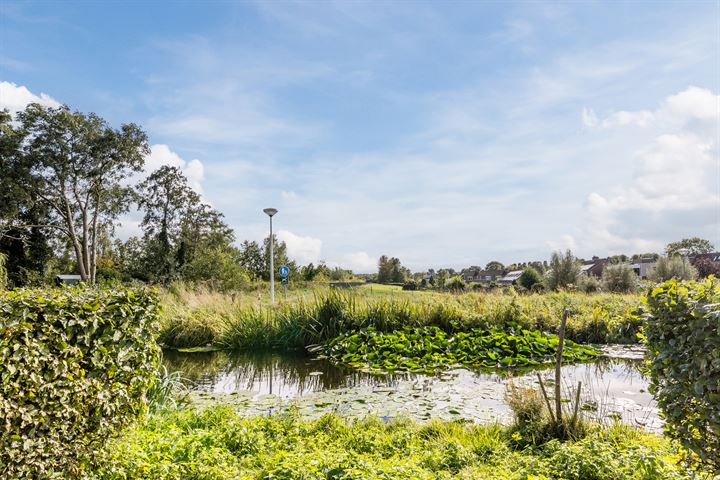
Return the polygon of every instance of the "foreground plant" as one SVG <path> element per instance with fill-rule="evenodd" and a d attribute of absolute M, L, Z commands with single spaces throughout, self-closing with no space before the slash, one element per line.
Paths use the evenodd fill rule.
<path fill-rule="evenodd" d="M 157 299 L 154 293 L 142 290 L 104 291 L 97 289 L 16 290 L 0 293 L 0 479 L 49 478 L 72 478 L 106 440 L 147 410 L 146 393 L 154 383 L 159 351 L 154 339 L 157 334 Z"/>
<path fill-rule="evenodd" d="M 720 475 L 720 281 L 711 278 L 697 282 L 680 282 L 673 280 L 658 285 L 649 291 L 646 301 L 646 323 L 644 331 L 647 342 L 647 353 L 652 391 L 665 416 L 667 433 L 672 438 L 678 439 L 687 449 L 693 452 L 701 463 L 716 475 Z"/>
<path fill-rule="evenodd" d="M 475 368 L 503 368 L 536 366 L 554 361 L 558 345 L 558 337 L 552 334 L 521 329 L 502 330 L 498 329 L 448 333 L 436 327 L 419 327 L 387 332 L 380 332 L 372 328 L 342 334 L 318 349 L 333 361 L 367 371 L 380 373 L 384 372 L 407 371 L 414 373 L 430 373 L 446 369 L 454 365 L 459 365 Z M 565 362 L 573 363 L 593 360 L 598 354 L 594 348 L 567 341 L 561 355 Z"/>
<path fill-rule="evenodd" d="M 151 416 L 146 423 L 130 430 L 121 438 L 110 443 L 102 454 L 99 468 L 86 474 L 93 479 L 281 479 L 354 479 L 359 480 L 476 478 L 526 480 L 530 478 L 543 479 L 626 480 L 635 479 L 689 479 L 692 475 L 678 464 L 679 452 L 671 443 L 662 437 L 619 425 L 608 427 L 593 426 L 582 440 L 562 443 L 553 441 L 521 449 L 512 437 L 519 435 L 516 430 L 500 426 L 435 421 L 420 423 L 401 419 L 385 422 L 375 417 L 352 421 L 330 414 L 316 420 L 304 420 L 292 411 L 284 415 L 244 417 L 226 406 L 201 410 L 187 410 Z"/>

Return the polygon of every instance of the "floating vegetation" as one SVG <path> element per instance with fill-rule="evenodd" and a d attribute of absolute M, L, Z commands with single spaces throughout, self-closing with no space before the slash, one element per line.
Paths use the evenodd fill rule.
<path fill-rule="evenodd" d="M 315 349 L 335 362 L 373 373 L 386 373 L 390 372 L 433 373 L 457 365 L 478 369 L 512 368 L 535 366 L 554 361 L 558 343 L 557 335 L 523 329 L 495 330 L 474 330 L 466 332 L 448 333 L 436 327 L 425 327 L 407 328 L 390 332 L 381 332 L 371 327 L 352 332 L 341 334 L 323 346 Z M 575 363 L 593 360 L 599 353 L 593 347 L 582 345 L 566 340 L 563 351 L 563 363 Z"/>

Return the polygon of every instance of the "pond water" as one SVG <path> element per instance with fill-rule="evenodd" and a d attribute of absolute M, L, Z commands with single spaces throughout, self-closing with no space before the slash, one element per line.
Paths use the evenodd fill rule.
<path fill-rule="evenodd" d="M 504 399 L 509 385 L 538 386 L 536 372 L 549 381 L 555 373 L 550 369 L 520 372 L 475 372 L 460 367 L 435 375 L 397 374 L 387 375 L 372 375 L 334 365 L 328 361 L 305 356 L 273 353 L 257 354 L 222 352 L 186 353 L 165 351 L 164 361 L 169 371 L 179 371 L 190 385 L 192 401 L 199 404 L 229 403 L 250 414 L 266 414 L 296 407 L 303 416 L 316 417 L 330 411 L 346 416 L 378 415 L 385 419 L 408 417 L 420 420 L 432 418 L 461 419 L 477 422 L 507 422 L 512 418 L 509 408 Z M 604 348 L 605 355 L 592 363 L 563 366 L 562 371 L 564 397 L 573 396 L 578 382 L 582 382 L 581 401 L 583 413 L 586 417 L 605 422 L 617 419 L 657 431 L 662 425 L 654 400 L 647 390 L 649 384 L 640 371 L 642 351 L 636 347 L 608 346 Z"/>

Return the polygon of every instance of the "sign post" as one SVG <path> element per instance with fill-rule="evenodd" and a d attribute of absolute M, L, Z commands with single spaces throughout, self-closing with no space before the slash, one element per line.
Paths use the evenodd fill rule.
<path fill-rule="evenodd" d="M 287 286 L 289 282 L 288 276 L 289 276 L 290 271 L 288 266 L 284 265 L 279 268 L 279 273 L 281 277 L 281 284 L 283 285 L 283 289 L 284 299 L 286 302 L 287 298 Z"/>

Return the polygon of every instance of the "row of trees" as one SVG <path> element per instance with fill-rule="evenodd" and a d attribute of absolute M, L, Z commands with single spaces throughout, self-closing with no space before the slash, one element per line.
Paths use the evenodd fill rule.
<path fill-rule="evenodd" d="M 70 111 L 66 106 L 52 108 L 32 104 L 14 117 L 5 112 L 0 112 L 0 236 L 0 247 L 8 280 L 13 285 L 40 283 L 48 270 L 62 273 L 77 272 L 83 280 L 92 283 L 101 278 L 134 279 L 162 283 L 178 279 L 213 282 L 223 287 L 238 286 L 253 279 L 268 277 L 269 237 L 261 244 L 245 241 L 239 248 L 234 246 L 235 235 L 220 212 L 214 209 L 193 190 L 180 168 L 165 165 L 139 181 L 149 149 L 147 135 L 135 124 L 126 124 L 115 130 L 97 115 Z M 115 229 L 121 215 L 126 214 L 134 208 L 142 215 L 141 234 L 123 242 L 115 238 Z M 286 243 L 275 240 L 275 265 L 289 265 L 296 276 L 300 274 L 297 267 L 288 257 Z M 315 277 L 315 267 L 305 270 L 306 277 Z"/>

